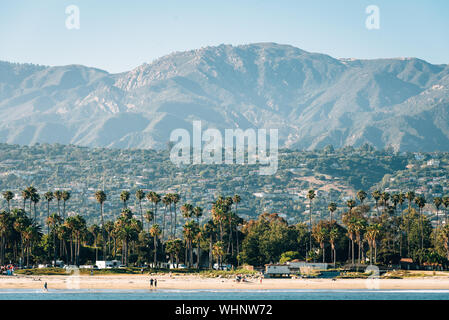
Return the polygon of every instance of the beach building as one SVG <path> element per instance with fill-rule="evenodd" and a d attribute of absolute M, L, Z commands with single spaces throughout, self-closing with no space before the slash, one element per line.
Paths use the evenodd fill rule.
<path fill-rule="evenodd" d="M 107 261 L 101 260 L 100 261 L 96 261 L 95 265 L 99 268 L 98 269 L 116 268 L 118 268 L 120 265 L 120 261 L 116 260 L 110 260 L 112 261 L 105 260 Z"/>
<path fill-rule="evenodd" d="M 328 269 L 328 263 L 311 263 L 303 261 L 298 260 L 294 260 L 288 262 L 284 264 L 266 264 L 264 273 L 266 277 L 288 277 L 292 275 L 303 274 L 307 274 L 311 272 L 309 271 L 316 270 L 320 270 L 320 271 Z"/>

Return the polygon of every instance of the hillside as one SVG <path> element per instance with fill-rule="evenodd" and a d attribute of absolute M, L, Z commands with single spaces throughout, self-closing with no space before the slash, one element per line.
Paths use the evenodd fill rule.
<path fill-rule="evenodd" d="M 56 143 L 95 147 L 142 148 L 165 148 L 170 132 L 177 127 L 191 130 L 193 120 L 203 120 L 203 128 L 279 128 L 280 146 L 303 149 L 321 148 L 332 143 L 336 147 L 350 145 L 359 146 L 367 142 L 378 148 L 393 146 L 396 150 L 413 151 L 449 151 L 449 65 L 433 65 L 415 58 L 378 59 L 372 60 L 336 59 L 324 54 L 312 53 L 290 46 L 271 43 L 259 43 L 239 46 L 223 45 L 167 55 L 149 64 L 144 64 L 128 72 L 113 74 L 98 69 L 77 65 L 51 67 L 0 62 L 0 141 L 25 145 L 39 143 Z"/>

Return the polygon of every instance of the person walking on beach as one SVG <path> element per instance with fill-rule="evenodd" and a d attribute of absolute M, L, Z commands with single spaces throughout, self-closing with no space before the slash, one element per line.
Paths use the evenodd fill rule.
<path fill-rule="evenodd" d="M 153 287 L 153 282 L 154 282 L 152 277 L 150 280 L 150 287 Z"/>
<path fill-rule="evenodd" d="M 44 285 L 44 291 L 48 291 L 47 284 L 47 282 L 45 282 Z"/>
<path fill-rule="evenodd" d="M 157 279 L 154 279 L 154 287 L 157 287 Z"/>

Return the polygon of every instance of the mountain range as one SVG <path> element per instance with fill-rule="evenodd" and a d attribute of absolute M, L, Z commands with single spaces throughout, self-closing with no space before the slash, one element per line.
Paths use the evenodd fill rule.
<path fill-rule="evenodd" d="M 369 143 L 378 148 L 390 147 L 403 151 L 449 151 L 449 65 L 435 65 L 416 58 L 371 59 L 337 59 L 328 55 L 308 52 L 292 46 L 272 43 L 258 43 L 238 46 L 222 45 L 166 55 L 148 64 L 141 65 L 130 71 L 116 74 L 80 65 L 57 66 L 53 67 L 29 64 L 19 64 L 0 61 L 0 141 L 15 144 L 54 143 L 123 148 L 165 148 L 172 130 L 179 128 L 192 129 L 192 120 L 201 120 L 204 128 L 232 129 L 263 128 L 279 128 L 279 146 L 302 149 L 316 149 L 331 144 L 336 147 Z"/>

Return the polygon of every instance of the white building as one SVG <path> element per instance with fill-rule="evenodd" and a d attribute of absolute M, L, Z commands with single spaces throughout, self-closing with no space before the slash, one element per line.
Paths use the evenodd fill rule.
<path fill-rule="evenodd" d="M 101 261 L 96 261 L 95 265 L 99 268 L 97 269 L 99 269 L 118 268 L 120 265 L 120 261 L 116 260 L 109 261 L 99 260 Z"/>

